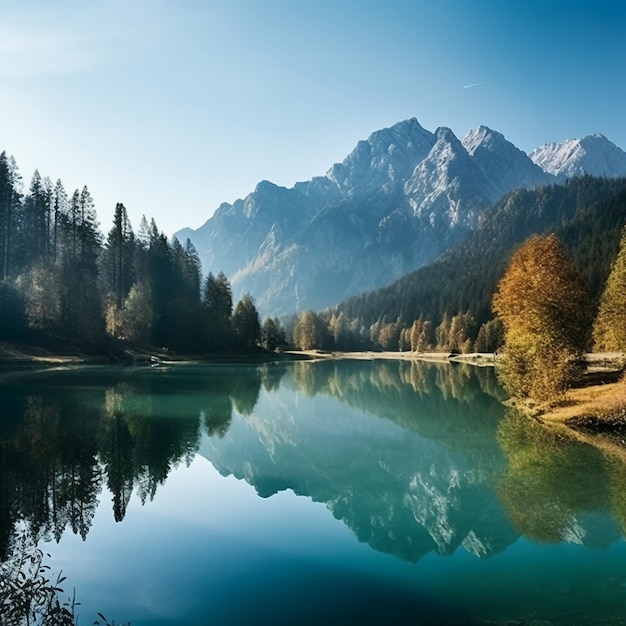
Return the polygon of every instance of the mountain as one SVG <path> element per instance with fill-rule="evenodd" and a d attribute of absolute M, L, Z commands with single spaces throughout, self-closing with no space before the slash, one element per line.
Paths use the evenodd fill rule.
<path fill-rule="evenodd" d="M 445 313 L 449 316 L 468 311 L 479 324 L 491 318 L 491 300 L 513 250 L 531 235 L 555 232 L 583 273 L 590 294 L 594 302 L 598 298 L 618 249 L 621 231 L 626 219 L 626 178 L 612 179 L 587 176 L 569 180 L 563 185 L 554 184 L 531 190 L 520 189 L 511 192 L 483 214 L 481 221 L 470 236 L 435 262 L 419 269 L 382 288 L 355 296 L 339 304 L 335 310 L 336 315 L 343 314 L 345 325 L 364 329 L 363 333 L 369 338 L 371 325 L 378 321 L 391 322 L 401 318 L 407 326 L 421 316 L 437 325 Z"/>
<path fill-rule="evenodd" d="M 530 159 L 544 170 L 560 179 L 568 178 L 585 174 L 607 177 L 621 177 L 626 176 L 626 153 L 601 134 L 594 134 L 578 139 L 570 139 L 560 143 L 548 143 L 531 152 Z"/>
<path fill-rule="evenodd" d="M 484 212 L 506 193 L 518 187 L 531 188 L 558 180 L 497 132 L 483 126 L 471 131 L 461 142 L 448 127 L 429 132 L 414 117 L 373 133 L 365 140 L 358 142 L 354 150 L 340 163 L 333 165 L 325 175 L 298 183 L 288 189 L 263 180 L 246 198 L 221 205 L 210 219 L 197 230 L 185 228 L 174 235 L 183 242 L 188 237 L 198 251 L 205 272 L 224 272 L 231 281 L 235 300 L 250 291 L 262 315 L 279 315 L 331 306 L 352 295 L 377 288 L 435 260 L 474 230 Z M 580 163 L 582 168 L 592 167 L 589 158 Z"/>
<path fill-rule="evenodd" d="M 552 176 L 530 160 L 526 153 L 507 141 L 503 135 L 484 126 L 478 128 L 469 132 L 463 140 L 463 145 L 469 154 L 481 167 L 483 171 L 489 173 L 491 182 L 493 186 L 492 204 L 513 189 L 521 187 L 530 188 L 538 185 L 553 182 Z"/>

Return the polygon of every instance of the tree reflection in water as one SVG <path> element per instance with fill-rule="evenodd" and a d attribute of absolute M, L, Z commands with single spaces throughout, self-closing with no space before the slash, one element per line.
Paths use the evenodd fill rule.
<path fill-rule="evenodd" d="M 103 485 L 111 492 L 113 513 L 116 521 L 123 521 L 132 493 L 136 492 L 143 503 L 153 498 L 173 468 L 182 462 L 190 464 L 198 447 L 201 426 L 211 435 L 224 436 L 231 424 L 233 409 L 246 416 L 254 410 L 262 380 L 269 385 L 277 385 L 280 378 L 257 371 L 252 376 L 247 368 L 221 368 L 208 375 L 205 368 L 160 374 L 150 371 L 83 370 L 23 376 L 18 385 L 5 386 L 0 401 L 3 419 L 0 423 L 0 560 L 6 560 L 16 521 L 24 523 L 35 542 L 59 540 L 67 528 L 85 539 L 90 529 Z"/>
<path fill-rule="evenodd" d="M 596 546 L 607 546 L 619 537 L 624 530 L 624 491 L 626 475 L 624 464 L 614 459 L 608 458 L 596 448 L 576 441 L 557 431 L 552 430 L 510 409 L 500 424 L 498 430 L 498 439 L 509 461 L 506 473 L 499 480 L 497 490 L 512 522 L 519 531 L 533 540 L 541 542 L 556 542 L 565 541 Z M 609 513 L 622 524 L 622 532 L 614 520 Z"/>
<path fill-rule="evenodd" d="M 122 522 L 134 493 L 144 502 L 153 498 L 174 467 L 191 462 L 198 449 L 219 471 L 248 481 L 265 497 L 285 488 L 323 503 L 360 538 L 376 549 L 414 562 L 430 551 L 449 555 L 460 546 L 483 558 L 502 551 L 522 534 L 536 541 L 571 541 L 603 546 L 620 536 L 626 527 L 626 472 L 623 462 L 609 459 L 593 448 L 568 440 L 511 412 L 503 417 L 502 392 L 492 371 L 461 365 L 449 366 L 406 361 L 349 362 L 326 361 L 263 366 L 183 367 L 166 370 L 89 369 L 23 376 L 17 384 L 3 385 L 0 401 L 0 559 L 5 561 L 18 520 L 27 527 L 35 542 L 60 539 L 66 529 L 86 538 L 104 487 L 111 495 L 114 520 Z"/>

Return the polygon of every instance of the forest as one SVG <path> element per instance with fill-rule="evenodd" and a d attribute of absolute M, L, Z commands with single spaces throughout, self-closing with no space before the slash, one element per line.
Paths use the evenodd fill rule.
<path fill-rule="evenodd" d="M 230 284 L 223 272 L 203 278 L 198 254 L 188 239 L 183 246 L 176 238 L 170 242 L 153 221 L 143 217 L 136 233 L 131 226 L 125 206 L 121 202 L 115 206 L 112 226 L 105 237 L 101 233 L 93 199 L 87 186 L 68 195 L 60 179 L 54 184 L 36 170 L 26 192 L 15 160 L 3 151 L 0 155 L 0 340 L 25 342 L 61 351 L 78 350 L 95 354 L 120 355 L 128 347 L 156 347 L 160 350 L 197 354 L 223 354 L 227 352 L 250 352 L 262 347 L 271 351 L 285 345 L 284 331 L 278 319 L 267 318 L 262 325 L 251 295 L 246 295 L 234 306 Z"/>
<path fill-rule="evenodd" d="M 619 248 L 622 228 L 626 220 L 626 180 L 585 176 L 569 180 L 563 185 L 552 185 L 530 190 L 514 190 L 486 212 L 477 228 L 465 241 L 434 263 L 417 270 L 386 287 L 351 298 L 328 310 L 300 314 L 293 340 L 298 347 L 348 350 L 435 351 L 458 352 L 493 352 L 502 345 L 504 335 L 501 320 L 492 312 L 492 298 L 514 252 L 532 235 L 554 233 L 575 265 L 580 270 L 593 315 L 597 310 L 600 298 Z"/>
<path fill-rule="evenodd" d="M 485 213 L 474 233 L 438 260 L 376 291 L 362 294 L 321 312 L 304 311 L 285 320 L 270 317 L 261 324 L 252 296 L 245 294 L 235 306 L 228 278 L 221 272 L 203 277 L 198 255 L 190 241 L 168 240 L 155 223 L 144 218 L 134 232 L 123 203 L 115 205 L 111 228 L 103 235 L 88 187 L 68 194 L 59 179 L 55 184 L 36 170 L 26 191 L 14 158 L 0 153 L 0 340 L 24 342 L 60 351 L 79 350 L 94 354 L 121 355 L 130 347 L 199 355 L 218 355 L 265 350 L 273 352 L 291 346 L 301 349 L 475 352 L 494 352 L 502 346 L 505 334 L 501 319 L 492 312 L 492 298 L 514 252 L 532 235 L 554 233 L 581 274 L 592 317 L 596 314 L 612 264 L 618 252 L 622 228 L 626 220 L 626 179 L 609 179 L 586 176 L 569 180 L 564 184 L 511 192 Z"/>

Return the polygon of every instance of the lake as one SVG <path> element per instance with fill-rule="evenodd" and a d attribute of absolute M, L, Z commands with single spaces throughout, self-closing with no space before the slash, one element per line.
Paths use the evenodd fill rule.
<path fill-rule="evenodd" d="M 626 623 L 626 469 L 624 464 L 506 410 L 502 391 L 491 369 L 400 361 L 326 361 L 254 366 L 90 367 L 3 373 L 0 379 L 0 490 L 0 559 L 10 559 L 15 534 L 26 534 L 42 547 L 53 573 L 63 571 L 65 597 L 75 589 L 81 624 L 92 624 L 99 611 L 116 624 L 131 621 L 134 626 L 273 624 L 470 624 L 516 623 L 595 624 Z"/>

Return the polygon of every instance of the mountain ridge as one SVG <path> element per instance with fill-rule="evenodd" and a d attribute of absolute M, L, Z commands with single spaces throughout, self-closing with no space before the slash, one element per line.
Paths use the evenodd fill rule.
<path fill-rule="evenodd" d="M 527 155 L 498 132 L 483 125 L 471 131 L 461 140 L 449 128 L 441 127 L 434 132 L 424 129 L 414 117 L 373 133 L 365 140 L 361 140 L 344 160 L 331 166 L 325 175 L 302 181 L 288 189 L 263 180 L 245 198 L 222 204 L 200 229 L 183 228 L 174 235 L 181 240 L 190 239 L 198 251 L 205 273 L 223 271 L 231 278 L 234 298 L 248 291 L 255 297 L 259 311 L 265 315 L 283 315 L 308 309 L 322 309 L 358 293 L 381 287 L 433 261 L 473 231 L 484 212 L 505 194 L 516 188 L 531 188 L 567 179 L 566 171 L 597 170 L 603 162 L 611 166 L 612 175 L 626 175 L 626 154 L 601 135 L 545 146 Z"/>

